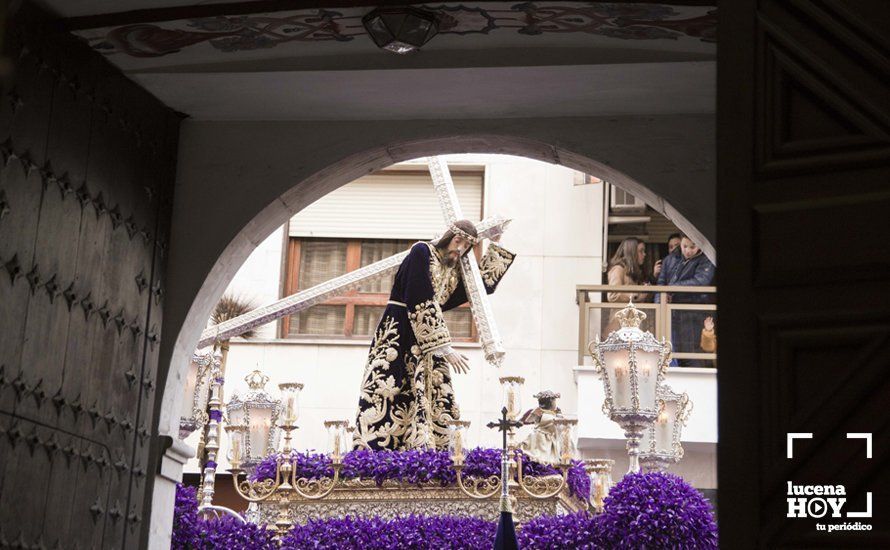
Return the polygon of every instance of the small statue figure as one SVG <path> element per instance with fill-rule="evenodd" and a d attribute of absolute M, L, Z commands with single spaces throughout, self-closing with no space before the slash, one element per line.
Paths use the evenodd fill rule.
<path fill-rule="evenodd" d="M 564 417 L 555 403 L 561 394 L 546 390 L 534 395 L 538 402 L 538 407 L 527 411 L 521 418 L 522 424 L 534 424 L 534 429 L 524 441 L 520 443 L 519 447 L 536 462 L 554 465 L 560 462 L 560 453 L 557 430 L 555 420 Z M 575 449 L 572 449 L 571 455 L 575 455 Z"/>

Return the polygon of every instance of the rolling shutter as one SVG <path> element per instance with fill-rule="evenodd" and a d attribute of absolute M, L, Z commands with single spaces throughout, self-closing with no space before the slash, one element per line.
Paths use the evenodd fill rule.
<path fill-rule="evenodd" d="M 387 171 L 358 179 L 326 195 L 293 217 L 289 225 L 290 236 L 297 237 L 408 239 L 429 239 L 444 230 L 444 222 L 429 174 L 418 171 Z M 467 218 L 477 222 L 482 216 L 484 174 L 480 171 L 454 171 L 452 175 L 463 214 Z"/>

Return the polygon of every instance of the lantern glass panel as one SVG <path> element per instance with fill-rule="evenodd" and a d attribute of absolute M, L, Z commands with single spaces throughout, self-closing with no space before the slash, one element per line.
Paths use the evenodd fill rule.
<path fill-rule="evenodd" d="M 653 434 L 655 429 L 653 424 L 648 426 L 644 429 L 640 444 L 641 451 L 645 453 L 650 452 L 654 452 L 655 450 L 652 446 L 654 439 Z"/>
<path fill-rule="evenodd" d="M 678 402 L 674 400 L 665 401 L 665 409 L 659 415 L 654 423 L 655 443 L 656 451 L 660 453 L 673 453 L 673 435 L 677 417 L 678 409 Z"/>
<path fill-rule="evenodd" d="M 389 34 L 393 38 L 398 39 L 402 28 L 406 19 L 406 15 L 400 11 L 394 11 L 389 13 L 385 12 L 381 13 L 379 17 Z"/>
<path fill-rule="evenodd" d="M 228 422 L 233 425 L 245 425 L 245 411 L 243 407 L 239 407 L 237 408 L 228 408 Z"/>
<path fill-rule="evenodd" d="M 182 416 L 188 418 L 192 417 L 196 406 L 195 399 L 195 391 L 198 381 L 198 376 L 200 368 L 197 362 L 191 360 L 186 378 L 185 393 L 183 397 Z"/>
<path fill-rule="evenodd" d="M 366 29 L 378 47 L 383 47 L 394 40 L 394 37 L 384 23 L 383 19 L 379 17 L 375 17 L 365 21 Z"/>
<path fill-rule="evenodd" d="M 613 407 L 620 408 L 632 408 L 632 401 L 631 388 L 629 374 L 628 353 L 625 349 L 616 351 L 607 351 L 603 353 L 604 365 L 609 384 L 612 394 L 612 401 Z"/>
<path fill-rule="evenodd" d="M 252 407 L 250 411 L 249 439 L 251 459 L 259 459 L 267 455 L 269 451 L 269 438 L 272 425 L 273 408 Z"/>
<path fill-rule="evenodd" d="M 652 410 L 656 409 L 656 391 L 658 380 L 658 370 L 660 355 L 658 351 L 643 351 L 638 348 L 635 352 L 635 359 L 637 367 L 637 379 L 639 403 L 640 408 Z"/>

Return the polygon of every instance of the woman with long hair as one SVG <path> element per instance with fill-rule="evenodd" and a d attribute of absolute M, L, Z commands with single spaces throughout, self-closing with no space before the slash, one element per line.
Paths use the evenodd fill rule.
<path fill-rule="evenodd" d="M 620 244 L 610 260 L 607 275 L 609 286 L 637 285 L 647 284 L 643 266 L 645 262 L 645 244 L 637 238 L 631 237 L 623 240 Z M 640 302 L 648 301 L 650 293 L 611 292 L 607 292 L 607 302 L 617 302 L 626 303 L 631 301 Z"/>

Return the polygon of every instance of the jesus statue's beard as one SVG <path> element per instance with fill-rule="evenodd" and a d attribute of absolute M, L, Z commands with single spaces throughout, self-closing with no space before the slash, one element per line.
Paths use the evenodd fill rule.
<path fill-rule="evenodd" d="M 454 267 L 458 264 L 460 256 L 453 252 L 448 252 L 443 259 L 446 266 L 450 268 Z"/>

